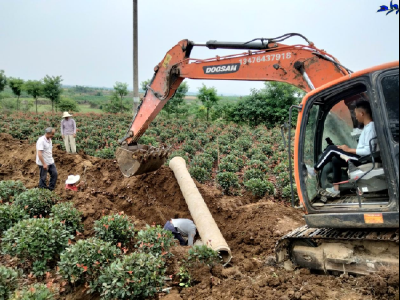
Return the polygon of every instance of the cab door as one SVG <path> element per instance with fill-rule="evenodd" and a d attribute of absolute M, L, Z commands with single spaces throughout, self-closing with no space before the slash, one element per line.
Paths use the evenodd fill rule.
<path fill-rule="evenodd" d="M 385 140 L 389 142 L 382 149 L 385 153 L 386 158 L 389 160 L 387 166 L 388 166 L 386 171 L 390 174 L 391 192 L 394 199 L 397 199 L 397 209 L 399 205 L 399 125 L 399 68 L 376 73 L 373 76 L 373 80 L 375 87 L 375 101 L 376 107 L 380 112 L 382 124 L 376 129 L 381 132 L 379 133 L 385 135 Z"/>

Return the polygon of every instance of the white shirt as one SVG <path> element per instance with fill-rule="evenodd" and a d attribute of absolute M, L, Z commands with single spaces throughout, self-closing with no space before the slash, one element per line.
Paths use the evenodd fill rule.
<path fill-rule="evenodd" d="M 188 237 L 188 244 L 189 246 L 193 246 L 194 240 L 195 234 L 196 236 L 197 229 L 193 221 L 186 219 L 172 219 L 173 226 L 177 229 L 180 234 L 185 237 Z"/>
<path fill-rule="evenodd" d="M 36 161 L 37 165 L 41 166 L 43 165 L 39 158 L 39 154 L 38 156 L 39 151 L 43 151 L 43 157 L 44 161 L 47 165 L 51 165 L 54 164 L 54 160 L 52 154 L 52 148 L 53 148 L 51 139 L 47 140 L 46 136 L 41 136 L 38 140 L 36 144 L 36 151 L 37 149 L 36 157 Z"/>
<path fill-rule="evenodd" d="M 374 122 L 372 122 L 365 126 L 363 131 L 361 134 L 357 148 L 357 150 L 356 154 L 360 156 L 366 156 L 371 154 L 370 147 L 370 140 L 376 138 L 377 136 Z M 377 140 L 373 141 L 373 146 L 377 144 Z"/>

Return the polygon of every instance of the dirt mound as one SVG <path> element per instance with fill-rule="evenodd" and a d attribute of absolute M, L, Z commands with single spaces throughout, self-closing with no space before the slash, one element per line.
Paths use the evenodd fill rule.
<path fill-rule="evenodd" d="M 216 221 L 233 252 L 232 266 L 226 270 L 202 268 L 195 270 L 193 277 L 198 284 L 192 288 L 182 289 L 175 283 L 173 293 L 164 299 L 198 300 L 203 299 L 215 300 L 272 299 L 300 299 L 304 300 L 319 299 L 367 300 L 372 299 L 398 299 L 398 279 L 387 273 L 363 278 L 320 276 L 313 275 L 307 270 L 288 272 L 272 266 L 270 257 L 274 255 L 274 248 L 278 239 L 293 229 L 303 225 L 302 211 L 295 210 L 281 203 L 275 203 L 268 198 L 254 204 L 250 197 L 232 197 L 224 196 L 215 187 L 198 184 L 199 189 Z M 76 207 L 84 213 L 85 236 L 93 235 L 93 222 L 102 216 L 123 211 L 134 220 L 138 228 L 155 223 L 163 226 L 168 218 L 190 218 L 189 211 L 173 173 L 167 166 L 153 173 L 133 178 L 124 178 L 118 168 L 116 161 L 99 159 L 82 154 L 76 155 L 69 155 L 55 147 L 54 154 L 59 176 L 56 192 L 66 201 L 73 201 Z M 39 170 L 35 163 L 35 146 L 14 140 L 8 135 L 0 133 L 0 180 L 21 180 L 29 188 L 35 188 L 38 183 Z M 65 180 L 70 174 L 81 175 L 86 184 L 83 190 L 76 193 L 64 190 Z M 179 262 L 188 249 L 179 248 L 174 251 L 175 257 L 169 269 L 169 275 L 174 275 L 179 272 Z M 67 299 L 87 299 L 77 294 Z"/>

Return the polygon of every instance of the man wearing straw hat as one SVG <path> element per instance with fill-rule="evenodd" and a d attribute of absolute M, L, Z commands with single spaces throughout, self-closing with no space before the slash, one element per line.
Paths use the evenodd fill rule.
<path fill-rule="evenodd" d="M 68 112 L 64 112 L 62 117 L 63 119 L 61 123 L 61 134 L 64 141 L 65 146 L 67 153 L 77 154 L 76 153 L 76 140 L 75 142 L 76 134 L 76 124 L 75 120 L 71 118 L 73 116 Z"/>

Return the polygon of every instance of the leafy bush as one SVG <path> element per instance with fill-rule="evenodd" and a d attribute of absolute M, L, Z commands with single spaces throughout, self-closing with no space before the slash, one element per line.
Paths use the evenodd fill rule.
<path fill-rule="evenodd" d="M 272 145 L 266 144 L 262 144 L 260 147 L 260 148 L 264 155 L 269 156 L 273 154 L 274 152 L 271 146 Z"/>
<path fill-rule="evenodd" d="M 209 170 L 203 168 L 198 166 L 194 166 L 189 169 L 190 175 L 198 181 L 198 182 L 203 183 L 211 179 L 211 175 Z"/>
<path fill-rule="evenodd" d="M 201 246 L 195 246 L 189 250 L 187 258 L 185 262 L 186 266 L 191 266 L 199 264 L 203 264 L 212 267 L 222 262 L 221 258 L 217 252 L 205 245 Z"/>
<path fill-rule="evenodd" d="M 237 149 L 243 150 L 243 152 L 246 152 L 252 147 L 253 143 L 252 139 L 246 136 L 243 136 L 236 140 L 235 145 Z"/>
<path fill-rule="evenodd" d="M 252 160 L 256 160 L 264 162 L 268 161 L 268 157 L 266 155 L 262 154 L 257 154 L 252 156 Z"/>
<path fill-rule="evenodd" d="M 192 145 L 186 144 L 182 147 L 182 150 L 186 153 L 188 153 L 190 157 L 193 157 L 196 153 L 197 151 Z"/>
<path fill-rule="evenodd" d="M 114 262 L 104 270 L 93 288 L 101 294 L 102 299 L 108 300 L 119 299 L 146 299 L 155 296 L 162 288 L 164 284 L 165 267 L 162 259 L 146 253 L 134 253 Z"/>
<path fill-rule="evenodd" d="M 187 165 L 189 162 L 189 158 L 186 152 L 182 150 L 177 150 L 179 151 L 175 151 L 169 156 L 168 165 L 169 163 L 173 158 L 178 157 L 183 157 L 181 158 L 185 159 Z"/>
<path fill-rule="evenodd" d="M 204 169 L 208 171 L 209 172 L 213 171 L 212 170 L 214 159 L 208 154 L 204 153 L 194 157 L 190 164 L 191 167 L 199 167 Z"/>
<path fill-rule="evenodd" d="M 8 268 L 2 265 L 0 265 L 0 299 L 4 299 L 5 300 L 9 299 L 10 295 L 17 289 L 18 285 L 18 279 L 20 275 L 20 273 L 12 268 Z"/>
<path fill-rule="evenodd" d="M 75 100 L 66 98 L 61 98 L 60 102 L 57 105 L 60 111 L 77 112 L 79 112 L 79 108 L 77 103 Z"/>
<path fill-rule="evenodd" d="M 12 205 L 6 204 L 4 205 L 0 205 L 0 234 L 4 231 L 9 229 L 10 228 L 15 224 L 24 219 L 28 219 L 29 215 L 26 211 L 15 205 Z"/>
<path fill-rule="evenodd" d="M 231 154 L 232 155 L 228 155 L 221 160 L 221 163 L 231 163 L 237 166 L 240 171 L 244 166 L 244 162 L 243 159 Z"/>
<path fill-rule="evenodd" d="M 264 162 L 257 160 L 252 160 L 247 163 L 247 166 L 253 168 L 253 169 L 257 169 L 265 173 L 267 170 L 268 169 L 266 164 Z"/>
<path fill-rule="evenodd" d="M 155 146 L 153 147 L 158 147 L 159 143 L 157 141 L 155 137 L 146 135 L 147 136 L 142 136 L 139 141 L 139 144 L 148 145 Z"/>
<path fill-rule="evenodd" d="M 66 227 L 57 220 L 49 219 L 28 219 L 18 223 L 4 233 L 2 241 L 2 250 L 4 254 L 8 254 L 24 260 L 25 259 L 32 261 L 48 261 L 56 259 L 57 255 L 63 251 L 67 247 L 69 239 L 74 237 L 67 231 Z"/>
<path fill-rule="evenodd" d="M 270 195 L 274 195 L 274 189 L 275 191 L 274 185 L 270 182 L 263 180 L 256 178 L 258 179 L 252 179 L 248 180 L 245 184 L 246 189 L 251 192 L 255 196 L 260 197 L 264 197 L 267 193 Z"/>
<path fill-rule="evenodd" d="M 27 211 L 31 217 L 47 216 L 51 211 L 52 206 L 61 199 L 53 192 L 48 190 L 43 189 L 39 189 L 35 188 L 37 189 L 32 189 L 18 195 L 15 200 L 14 204 Z"/>
<path fill-rule="evenodd" d="M 278 187 L 283 188 L 290 184 L 290 176 L 289 172 L 285 171 L 286 172 L 283 172 L 277 176 L 276 177 L 276 182 Z"/>
<path fill-rule="evenodd" d="M 81 282 L 85 280 L 88 282 L 93 281 L 108 264 L 116 259 L 121 254 L 121 250 L 111 243 L 95 238 L 91 238 L 86 240 L 79 240 L 76 244 L 69 247 L 61 254 L 60 261 L 58 264 L 59 268 L 59 272 L 63 277 L 71 283 Z"/>
<path fill-rule="evenodd" d="M 235 174 L 231 172 L 222 172 L 224 173 L 219 173 L 217 176 L 217 182 L 221 187 L 226 194 L 231 194 L 235 193 L 235 190 L 240 188 L 238 176 Z"/>
<path fill-rule="evenodd" d="M 149 253 L 153 254 L 155 256 L 163 256 L 167 254 L 170 249 L 175 243 L 173 234 L 169 231 L 164 230 L 161 226 L 153 227 L 147 226 L 146 230 L 141 230 L 137 235 L 137 242 L 138 240 L 137 247 L 140 252 Z"/>
<path fill-rule="evenodd" d="M 34 285 L 27 287 L 24 289 L 20 291 L 15 292 L 14 297 L 13 295 L 12 300 L 51 300 L 55 299 L 55 295 L 59 292 L 57 290 L 53 289 L 49 289 L 46 285 L 42 284 L 34 284 Z"/>
<path fill-rule="evenodd" d="M 257 169 L 249 169 L 245 172 L 244 177 L 244 182 L 246 182 L 252 179 L 257 179 L 264 180 L 266 176 L 265 175 L 261 170 Z"/>
<path fill-rule="evenodd" d="M 15 197 L 22 193 L 26 191 L 26 189 L 22 182 L 18 181 L 0 181 L 0 203 L 8 202 L 12 202 L 14 198 Z"/>
<path fill-rule="evenodd" d="M 82 213 L 74 207 L 73 203 L 69 202 L 65 202 L 67 203 L 58 204 L 52 207 L 51 214 L 52 217 L 65 224 L 66 228 L 70 233 L 75 234 L 78 230 L 80 233 L 84 229 L 82 221 Z"/>
<path fill-rule="evenodd" d="M 111 242 L 115 244 L 120 243 L 124 245 L 130 242 L 133 238 L 135 234 L 134 228 L 134 224 L 130 221 L 126 215 L 121 213 L 111 216 L 105 216 L 99 220 L 95 222 L 94 228 L 96 237 L 108 242 Z"/>
<path fill-rule="evenodd" d="M 291 186 L 289 183 L 282 191 L 282 198 L 286 199 L 290 201 L 291 201 L 292 197 L 291 190 Z M 297 187 L 294 183 L 293 189 L 294 187 L 295 201 L 299 201 L 299 198 L 297 190 Z"/>
<path fill-rule="evenodd" d="M 111 159 L 115 158 L 115 150 L 113 148 L 105 147 L 107 148 L 99 149 L 94 153 L 94 156 L 99 158 L 106 159 Z"/>
<path fill-rule="evenodd" d="M 218 159 L 218 152 L 217 145 L 213 143 L 212 144 L 208 144 L 206 148 L 205 153 L 209 155 L 213 158 L 214 161 L 217 161 Z"/>
<path fill-rule="evenodd" d="M 288 172 L 289 168 L 289 163 L 287 162 L 282 162 L 274 168 L 274 173 L 277 175 L 281 174 L 285 172 Z"/>
<path fill-rule="evenodd" d="M 233 163 L 229 162 L 221 162 L 219 166 L 219 171 L 222 172 L 228 172 L 237 173 L 239 170 L 239 166 Z"/>

